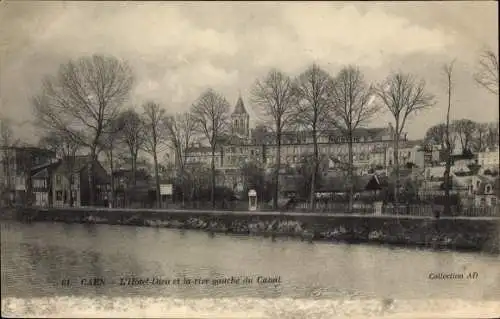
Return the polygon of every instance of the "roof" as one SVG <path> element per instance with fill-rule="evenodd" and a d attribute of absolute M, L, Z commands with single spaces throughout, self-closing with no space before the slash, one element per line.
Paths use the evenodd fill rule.
<path fill-rule="evenodd" d="M 233 114 L 239 115 L 244 114 L 248 114 L 246 110 L 241 96 L 238 99 L 234 109 Z"/>
<path fill-rule="evenodd" d="M 295 131 L 286 131 L 282 133 L 282 138 L 283 144 L 300 144 L 304 143 L 304 140 L 312 137 L 312 130 L 302 130 L 298 131 L 294 130 Z M 375 139 L 383 136 L 387 132 L 387 128 L 357 128 L 353 133 L 353 138 L 365 138 L 369 137 Z M 255 142 L 267 144 L 275 142 L 275 133 L 272 131 L 265 132 L 259 131 L 259 137 L 261 140 Z M 322 132 L 322 135 L 327 137 L 329 140 L 334 141 L 344 135 L 338 130 L 326 130 Z M 256 138 L 254 132 L 252 132 L 255 140 Z"/>
<path fill-rule="evenodd" d="M 49 176 L 49 170 L 51 170 L 55 169 L 59 166 L 61 162 L 57 161 L 58 162 L 51 162 L 41 165 L 37 166 L 36 168 L 32 169 L 32 178 L 48 178 Z"/>

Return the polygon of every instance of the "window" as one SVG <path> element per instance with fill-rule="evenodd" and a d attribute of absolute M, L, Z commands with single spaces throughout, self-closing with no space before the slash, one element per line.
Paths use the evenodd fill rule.
<path fill-rule="evenodd" d="M 497 198 L 495 197 L 491 197 L 491 204 L 492 206 L 496 206 L 497 204 Z"/>
<path fill-rule="evenodd" d="M 485 189 L 485 193 L 488 194 L 492 193 L 491 192 L 491 185 L 487 184 L 489 185 L 486 185 Z"/>
<path fill-rule="evenodd" d="M 62 201 L 63 197 L 62 191 L 56 191 L 56 201 Z"/>
<path fill-rule="evenodd" d="M 61 175 L 56 175 L 56 185 L 61 185 L 62 181 Z"/>

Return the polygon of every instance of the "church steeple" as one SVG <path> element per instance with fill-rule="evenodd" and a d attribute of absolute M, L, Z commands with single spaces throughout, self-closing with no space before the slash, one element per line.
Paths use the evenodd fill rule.
<path fill-rule="evenodd" d="M 231 116 L 232 120 L 232 132 L 233 134 L 243 138 L 249 138 L 249 115 L 245 108 L 243 100 L 240 92 L 233 112 Z"/>
<path fill-rule="evenodd" d="M 240 93 L 236 104 L 234 109 L 233 114 L 248 114 L 246 110 Z"/>

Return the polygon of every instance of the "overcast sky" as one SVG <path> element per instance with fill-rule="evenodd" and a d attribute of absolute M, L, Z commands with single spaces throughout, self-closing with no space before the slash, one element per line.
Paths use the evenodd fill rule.
<path fill-rule="evenodd" d="M 43 75 L 56 73 L 59 65 L 71 58 L 97 53 L 110 54 L 130 62 L 137 78 L 130 104 L 137 105 L 152 98 L 171 112 L 187 109 L 204 89 L 211 87 L 224 94 L 233 106 L 240 91 L 247 107 L 251 109 L 248 93 L 252 83 L 274 66 L 294 76 L 315 62 L 333 74 L 344 64 L 357 64 L 370 82 L 380 81 L 392 71 L 403 70 L 425 79 L 429 90 L 439 98 L 435 108 L 415 117 L 408 125 L 409 138 L 421 138 L 428 127 L 445 119 L 446 85 L 441 70 L 443 64 L 456 58 L 454 103 L 451 118 L 467 118 L 477 121 L 492 121 L 498 117 L 498 98 L 475 84 L 473 74 L 481 50 L 488 47 L 498 53 L 498 3 L 485 1 L 471 2 L 346 3 L 338 2 L 277 3 L 211 2 L 187 3 L 163 2 L 27 2 L 6 1 L 1 2 L 0 25 L 0 114 L 25 125 L 16 130 L 17 135 L 28 138 L 36 135 L 27 121 L 32 120 L 30 99 L 39 89 Z M 391 117 L 382 114 L 374 125 L 386 126 Z"/>

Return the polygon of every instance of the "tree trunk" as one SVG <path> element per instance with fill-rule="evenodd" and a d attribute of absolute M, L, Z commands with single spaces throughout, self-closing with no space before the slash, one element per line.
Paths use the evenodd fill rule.
<path fill-rule="evenodd" d="M 211 166 L 211 199 L 212 207 L 214 210 L 216 205 L 215 200 L 215 158 L 215 149 L 216 148 L 212 147 Z"/>
<path fill-rule="evenodd" d="M 314 127 L 312 131 L 313 137 L 314 157 L 313 170 L 311 180 L 310 200 L 310 204 L 311 210 L 313 213 L 315 210 L 316 202 L 315 198 L 316 186 L 317 181 L 316 180 L 318 172 L 319 160 L 319 153 L 318 149 L 316 128 Z"/>
<path fill-rule="evenodd" d="M 109 151 L 110 167 L 111 174 L 110 175 L 110 184 L 111 188 L 110 193 L 110 199 L 111 207 L 115 207 L 116 206 L 115 201 L 115 188 L 114 177 L 113 170 L 114 172 L 113 154 L 112 147 L 114 146 L 111 146 Z"/>
<path fill-rule="evenodd" d="M 394 204 L 397 206 L 399 203 L 399 189 L 400 185 L 399 166 L 399 142 L 400 138 L 399 129 L 399 122 L 400 121 L 396 120 L 396 126 L 394 136 L 394 150 L 393 154 L 394 160 L 394 165 L 395 169 L 394 171 L 395 175 Z M 395 209 L 398 210 L 398 208 Z"/>
<path fill-rule="evenodd" d="M 27 154 L 25 157 L 25 178 L 26 200 L 26 204 L 29 206 L 33 205 L 32 204 L 32 199 L 33 195 L 32 188 L 32 182 L 31 175 L 32 161 L 31 154 Z"/>
<path fill-rule="evenodd" d="M 348 187 L 349 185 L 348 194 L 348 212 L 352 214 L 353 208 L 353 197 L 354 193 L 353 172 L 353 147 L 352 134 L 351 130 L 349 130 L 348 135 Z"/>
<path fill-rule="evenodd" d="M 89 201 L 89 206 L 94 206 L 95 200 L 94 178 L 93 169 L 92 169 L 94 158 L 95 160 L 96 154 L 96 146 L 93 146 L 91 149 L 89 161 L 88 166 L 88 171 Z"/>
<path fill-rule="evenodd" d="M 448 216 L 450 215 L 450 186 L 451 157 L 451 145 L 449 128 L 451 103 L 451 76 L 450 78 L 451 73 L 449 73 L 448 82 L 448 104 L 446 122 L 446 162 L 444 176 L 445 201 L 444 210 L 444 214 Z"/>
<path fill-rule="evenodd" d="M 156 194 L 157 207 L 160 208 L 161 206 L 161 202 L 160 185 L 160 181 L 158 167 L 158 162 L 156 149 L 154 149 L 153 152 L 154 167 L 155 173 Z"/>
<path fill-rule="evenodd" d="M 132 164 L 131 162 L 132 170 L 132 185 L 135 186 L 136 186 L 137 176 L 136 177 L 137 163 L 137 153 L 133 153 L 132 156 Z"/>
<path fill-rule="evenodd" d="M 73 186 L 72 177 L 71 179 L 72 175 L 71 173 L 69 176 L 69 206 L 72 207 L 73 207 L 73 200 L 74 202 L 73 195 Z"/>
<path fill-rule="evenodd" d="M 274 173 L 274 184 L 273 205 L 273 209 L 276 210 L 278 209 L 279 184 L 279 180 L 281 161 L 281 131 L 280 131 L 278 132 L 277 133 L 277 150 L 276 155 L 277 153 L 276 165 L 277 167 Z"/>

